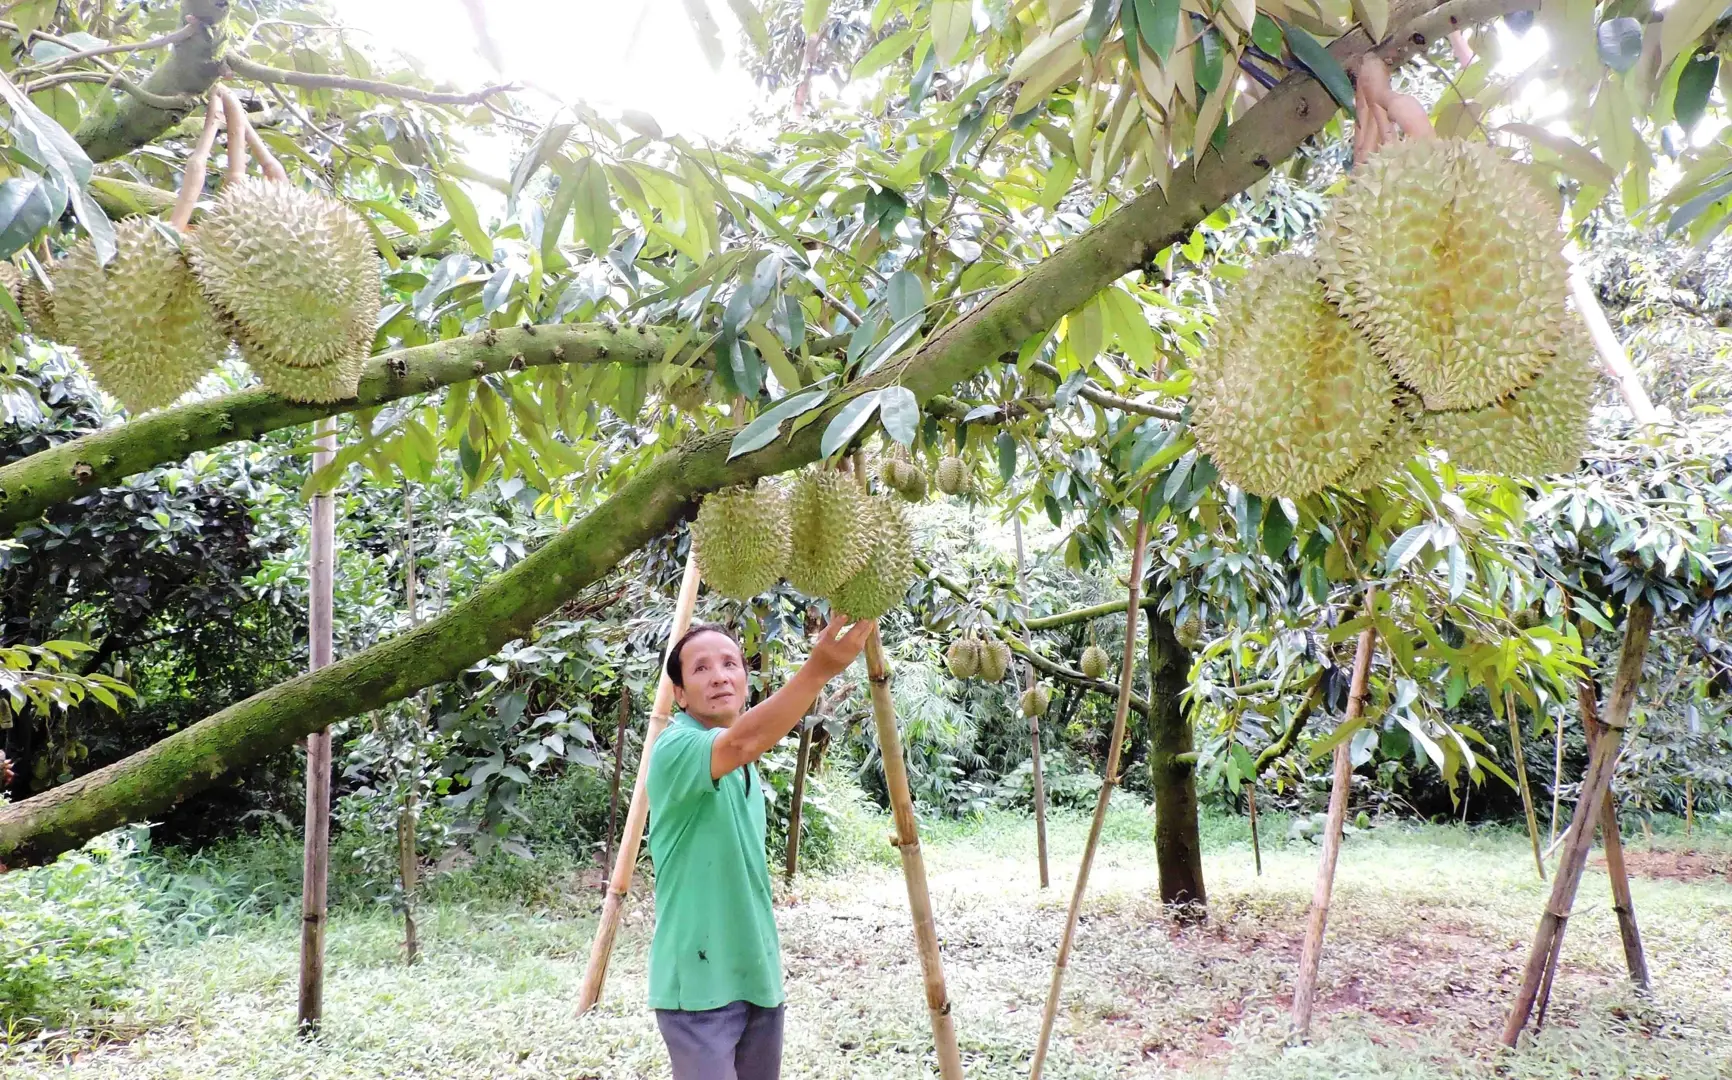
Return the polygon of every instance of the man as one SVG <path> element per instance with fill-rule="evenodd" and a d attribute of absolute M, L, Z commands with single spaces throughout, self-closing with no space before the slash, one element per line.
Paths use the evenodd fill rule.
<path fill-rule="evenodd" d="M 826 683 L 846 669 L 864 648 L 876 622 L 857 622 L 843 634 L 845 618 L 833 618 L 815 640 L 810 656 L 789 682 L 757 706 L 746 710 L 747 672 L 740 644 L 723 627 L 693 626 L 670 650 L 665 667 L 680 711 L 652 747 L 647 780 L 651 855 L 655 869 L 656 924 L 649 960 L 649 1001 L 669 1050 L 675 1080 L 777 1080 L 780 1074 L 784 999 L 779 948 L 766 857 L 766 799 L 753 763 L 798 725 Z"/>

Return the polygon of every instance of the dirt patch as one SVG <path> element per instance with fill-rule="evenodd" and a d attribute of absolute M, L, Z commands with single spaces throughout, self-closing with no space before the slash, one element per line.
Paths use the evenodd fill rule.
<path fill-rule="evenodd" d="M 1692 851 L 1633 851 L 1626 849 L 1623 856 L 1628 870 L 1633 875 L 1649 878 L 1691 882 L 1719 879 L 1732 883 L 1732 854 L 1703 853 Z M 1603 854 L 1595 854 L 1592 865 L 1598 869 L 1604 870 L 1605 862 Z"/>

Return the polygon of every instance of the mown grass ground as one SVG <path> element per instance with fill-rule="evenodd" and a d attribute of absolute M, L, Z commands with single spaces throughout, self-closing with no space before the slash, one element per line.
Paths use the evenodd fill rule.
<path fill-rule="evenodd" d="M 1206 926 L 1177 930 L 1157 910 L 1147 813 L 1129 809 L 1112 815 L 1076 946 L 1048 1076 L 1070 1080 L 1165 1076 L 1259 1078 L 1606 1077 L 1694 1080 L 1732 1075 L 1732 833 L 1697 838 L 1705 872 L 1636 880 L 1635 897 L 1656 986 L 1646 999 L 1628 989 L 1604 873 L 1590 869 L 1570 929 L 1547 1029 L 1513 1054 L 1495 1044 L 1544 897 L 1522 837 L 1509 831 L 1385 827 L 1349 838 L 1341 862 L 1312 1043 L 1288 1044 L 1286 1002 L 1317 863 L 1313 845 L 1279 842 L 1281 820 L 1268 821 L 1263 876 L 1255 876 L 1241 823 L 1212 820 L 1207 841 L 1212 914 Z M 326 1030 L 315 1043 L 295 1036 L 297 923 L 286 916 L 150 952 L 129 1005 L 98 1034 L 49 1033 L 0 1050 L 6 1080 L 110 1080 L 539 1077 L 594 1080 L 668 1076 L 652 1017 L 642 1005 L 649 907 L 632 905 L 603 1005 L 581 1020 L 572 1015 L 593 925 L 594 898 L 580 894 L 550 910 L 449 903 L 424 913 L 425 962 L 410 970 L 400 965 L 397 922 L 388 912 L 340 911 L 331 928 Z M 1053 822 L 1053 888 L 1035 888 L 1031 823 L 1010 817 L 928 828 L 926 853 L 949 983 L 969 1077 L 984 1080 L 1025 1076 L 1086 822 L 1070 815 Z M 779 908 L 790 994 L 786 1078 L 907 1079 L 936 1075 L 900 873 L 887 858 L 800 883 Z"/>

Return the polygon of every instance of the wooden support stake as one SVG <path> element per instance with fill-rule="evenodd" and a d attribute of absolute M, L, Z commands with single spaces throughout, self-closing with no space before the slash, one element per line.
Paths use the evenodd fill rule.
<path fill-rule="evenodd" d="M 1561 785 L 1564 751 L 1564 744 L 1562 726 L 1562 717 L 1554 715 L 1554 767 L 1552 791 L 1552 800 L 1547 853 L 1549 855 L 1551 845 L 1557 841 L 1560 812 Z"/>
<path fill-rule="evenodd" d="M 1308 1035 L 1334 878 L 1346 814 L 1352 774 L 1350 738 L 1338 742 L 1334 751 L 1331 795 L 1318 871 L 1292 1004 L 1292 1017 L 1295 1030 L 1302 1036 Z M 1352 725 L 1362 716 L 1376 637 L 1374 625 L 1367 625 L 1361 633 L 1357 645 L 1343 725 Z M 1375 589 L 1365 597 L 1364 611 L 1374 612 Z"/>
<path fill-rule="evenodd" d="M 1532 1012 L 1554 952 L 1560 952 L 1562 939 L 1591 844 L 1593 833 L 1609 788 L 1621 740 L 1639 685 L 1654 614 L 1645 600 L 1638 600 L 1628 608 L 1622 649 L 1603 737 L 1595 740 L 1583 779 L 1577 810 L 1571 821 L 1550 897 L 1540 921 L 1518 993 L 1502 1035 L 1503 1044 L 1514 1047 Z"/>
<path fill-rule="evenodd" d="M 403 902 L 405 963 L 412 965 L 419 960 L 418 928 L 415 920 L 415 903 L 418 886 L 418 790 L 420 778 L 420 730 L 411 737 L 410 753 L 404 769 L 406 783 L 397 821 L 399 883 Z M 419 625 L 417 552 L 415 540 L 414 488 L 406 483 L 403 489 L 405 512 L 404 577 L 407 615 L 411 630 Z M 420 697 L 423 709 L 422 728 L 430 717 L 431 691 L 424 691 Z"/>
<path fill-rule="evenodd" d="M 626 734 L 630 718 L 631 704 L 630 688 L 622 679 L 620 685 L 618 714 L 614 744 L 614 766 L 611 784 L 609 826 L 603 861 L 611 869 L 614 860 L 616 839 L 618 835 L 618 817 Z M 603 887 L 604 895 L 607 887 L 605 881 Z"/>
<path fill-rule="evenodd" d="M 784 878 L 786 883 L 792 884 L 797 871 L 803 801 L 813 735 L 812 728 L 813 718 L 809 717 L 801 724 L 795 776 L 791 795 L 788 832 L 785 854 Z"/>
<path fill-rule="evenodd" d="M 1624 858 L 1615 797 L 1609 788 L 1602 802 L 1598 824 L 1603 838 L 1608 876 L 1629 978 L 1642 990 L 1649 989 L 1651 979 L 1634 911 L 1629 879 Z M 1602 732 L 1598 721 L 1595 687 L 1591 681 L 1584 679 L 1578 683 L 1578 697 L 1590 750 Z"/>
<path fill-rule="evenodd" d="M 1252 776 L 1247 782 L 1247 790 L 1251 837 L 1253 848 L 1255 871 L 1257 876 L 1261 876 L 1260 844 L 1258 826 L 1258 815 L 1255 794 L 1256 777 Z"/>
<path fill-rule="evenodd" d="M 1118 780 L 1119 762 L 1130 704 L 1131 687 L 1136 667 L 1138 625 L 1141 615 L 1140 599 L 1148 532 L 1145 512 L 1140 507 L 1134 534 L 1128 590 L 1127 623 L 1114 722 L 1097 805 L 1079 868 L 1064 930 L 1059 945 L 1030 1074 L 1031 1080 L 1039 1080 L 1049 1047 L 1063 984 L 1095 853 L 1108 811 L 1111 793 Z"/>
<path fill-rule="evenodd" d="M 1509 727 L 1512 747 L 1512 755 L 1518 787 L 1522 800 L 1527 827 L 1537 872 L 1542 882 L 1547 878 L 1538 834 L 1537 819 L 1529 779 L 1527 774 L 1514 692 L 1506 687 L 1504 693 L 1505 717 Z"/>
<path fill-rule="evenodd" d="M 581 989 L 578 1015 L 582 1015 L 596 1004 L 603 990 L 608 965 L 643 837 L 648 811 L 647 775 L 653 744 L 671 720 L 673 705 L 673 685 L 666 675 L 664 663 L 647 726 L 633 793 Z M 668 648 L 690 627 L 699 585 L 699 574 L 695 558 L 688 555 L 668 641 Z"/>
<path fill-rule="evenodd" d="M 1049 866 L 1046 824 L 1046 803 L 1041 752 L 1040 716 L 1030 717 L 1032 787 L 1037 837 L 1038 868 L 1040 888 L 1044 889 L 1049 886 Z M 1028 587 L 1020 517 L 1013 518 L 1017 565 L 1018 587 L 1023 600 L 1021 613 L 1024 625 L 1023 640 L 1025 646 L 1032 652 L 1033 647 L 1032 636 L 1025 626 L 1028 616 Z M 1038 676 L 1032 664 L 1025 661 L 1025 690 L 1033 690 L 1037 683 Z"/>
<path fill-rule="evenodd" d="M 332 756 L 329 728 L 308 736 L 303 874 L 303 919 L 300 959 L 298 1030 L 305 1035 L 316 1034 L 322 1018 L 328 878 Z M 309 671 L 316 671 L 331 663 L 333 647 L 334 511 L 333 497 L 327 492 L 313 496 L 310 511 L 309 561 Z M 335 421 L 323 419 L 315 427 L 315 451 L 311 465 L 315 472 L 331 462 L 335 455 Z"/>

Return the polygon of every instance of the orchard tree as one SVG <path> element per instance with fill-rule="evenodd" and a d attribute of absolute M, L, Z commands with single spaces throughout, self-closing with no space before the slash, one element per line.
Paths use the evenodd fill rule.
<path fill-rule="evenodd" d="M 645 544 L 675 529 L 705 493 L 847 452 L 875 432 L 932 457 L 1047 400 L 1088 401 L 1102 434 L 1152 419 L 1173 427 L 1132 437 L 1124 471 L 1043 492 L 1062 516 L 1086 492 L 1097 546 L 1121 542 L 1124 509 L 1150 498 L 1150 479 L 1191 453 L 1183 423 L 1196 314 L 1154 295 L 1176 272 L 1205 259 L 1203 226 L 1242 193 L 1267 190 L 1313 165 L 1319 134 L 1337 139 L 1354 92 L 1346 71 L 1360 55 L 1445 69 L 1452 87 L 1431 110 L 1441 132 L 1484 137 L 1523 83 L 1538 78 L 1567 92 L 1567 124 L 1491 131 L 1557 187 L 1578 222 L 1615 192 L 1629 211 L 1704 236 L 1724 226 L 1732 184 L 1728 143 L 1686 138 L 1710 111 L 1727 32 L 1714 1 L 1682 0 L 1661 12 L 1617 2 L 1541 13 L 1552 48 L 1526 73 L 1504 74 L 1497 23 L 1519 0 L 1373 0 L 1305 6 L 1247 1 L 1194 12 L 1173 1 L 1064 0 L 975 8 L 968 0 L 883 0 L 866 15 L 863 34 L 827 34 L 829 5 L 804 3 L 798 31 L 827 43 L 801 52 L 837 72 L 848 56 L 861 108 L 828 102 L 818 80 L 772 142 L 698 146 L 637 113 L 608 118 L 578 103 L 535 118 L 510 90 L 435 88 L 354 42 L 329 11 L 273 8 L 268 19 L 210 0 L 147 8 L 39 1 L 12 8 L 13 66 L 2 83 L 11 113 L 4 246 L 31 277 L 75 241 L 108 251 L 114 217 L 162 213 L 174 202 L 212 85 L 228 85 L 296 183 L 341 198 L 367 220 L 387 269 L 376 340 L 354 399 L 299 404 L 245 383 L 204 393 L 0 467 L 0 527 L 15 531 L 86 491 L 213 446 L 344 416 L 338 460 L 311 478 L 318 489 L 359 461 L 384 482 L 426 476 L 442 449 L 456 451 L 469 483 L 519 477 L 567 528 L 492 581 L 427 623 L 234 704 L 145 751 L 0 812 L 0 859 L 41 860 L 117 824 L 157 813 L 221 775 L 327 725 L 407 697 L 495 653 Z M 513 133 L 524 148 L 506 177 L 463 159 L 470 130 Z M 785 6 L 744 26 L 756 49 L 787 58 Z M 1162 484 L 1163 501 L 1213 487 L 1206 460 L 1192 455 L 1186 479 Z M 479 183 L 507 196 L 503 219 L 483 221 L 466 189 Z M 1311 518 L 1282 507 L 1301 542 Z M 1435 500 L 1457 498 L 1442 472 Z"/>

